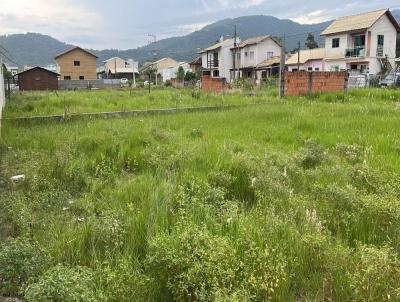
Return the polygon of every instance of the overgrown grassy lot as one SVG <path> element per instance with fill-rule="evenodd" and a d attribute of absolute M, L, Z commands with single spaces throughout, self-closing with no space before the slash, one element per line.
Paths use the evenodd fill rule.
<path fill-rule="evenodd" d="M 400 301 L 400 131 L 400 91 L 359 90 L 344 95 L 327 95 L 311 98 L 272 100 L 256 107 L 219 112 L 133 118 L 19 125 L 3 121 L 1 146 L 0 257 L 0 294 L 23 297 L 27 301 Z M 11 182 L 10 176 L 25 173 L 25 182 Z"/>
<path fill-rule="evenodd" d="M 143 88 L 138 88 L 131 91 L 127 88 L 119 89 L 91 90 L 66 91 L 46 92 L 20 92 L 13 95 L 11 100 L 4 113 L 4 117 L 8 118 L 19 117 L 44 115 L 84 113 L 95 112 L 104 112 L 172 108 L 207 106 L 238 105 L 250 103 L 264 103 L 271 98 L 276 98 L 277 93 L 275 89 L 249 92 L 245 95 L 236 93 L 222 96 L 216 94 L 208 93 L 210 94 L 200 93 L 198 89 L 177 89 L 165 87 L 153 87 L 150 95 L 147 89 Z"/>

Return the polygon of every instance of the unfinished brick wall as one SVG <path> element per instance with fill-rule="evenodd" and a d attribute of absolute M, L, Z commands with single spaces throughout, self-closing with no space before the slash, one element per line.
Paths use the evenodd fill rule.
<path fill-rule="evenodd" d="M 203 76 L 201 80 L 202 86 L 202 90 L 209 92 L 222 92 L 226 90 L 226 79 L 224 78 L 213 78 L 209 76 Z"/>
<path fill-rule="evenodd" d="M 313 72 L 302 71 L 298 72 L 285 72 L 285 96 L 291 96 L 308 95 L 318 93 L 323 93 L 342 92 L 345 90 L 346 80 L 346 72 Z"/>

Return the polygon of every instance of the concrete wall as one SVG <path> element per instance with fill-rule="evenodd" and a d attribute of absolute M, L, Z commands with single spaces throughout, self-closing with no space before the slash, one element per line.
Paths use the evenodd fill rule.
<path fill-rule="evenodd" d="M 344 92 L 346 83 L 346 72 L 311 72 L 302 71 L 298 72 L 285 72 L 285 96 L 291 96 L 308 95 L 318 93 Z"/>
<path fill-rule="evenodd" d="M 121 86 L 120 81 L 119 79 L 105 79 L 103 80 L 88 80 L 90 81 L 82 80 L 59 80 L 58 83 L 59 89 L 85 89 L 89 87 L 89 85 L 93 88 L 118 88 Z"/>

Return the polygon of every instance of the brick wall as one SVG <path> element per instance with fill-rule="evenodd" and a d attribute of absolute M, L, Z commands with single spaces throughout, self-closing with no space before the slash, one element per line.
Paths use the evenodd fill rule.
<path fill-rule="evenodd" d="M 345 90 L 346 80 L 346 72 L 313 72 L 302 71 L 298 72 L 285 72 L 285 96 L 290 96 L 307 95 L 317 93 L 321 93 L 342 92 Z"/>
<path fill-rule="evenodd" d="M 203 76 L 201 80 L 202 84 L 202 90 L 209 92 L 219 92 L 226 91 L 227 87 L 226 86 L 226 79 L 224 78 L 213 78 L 209 76 Z"/>

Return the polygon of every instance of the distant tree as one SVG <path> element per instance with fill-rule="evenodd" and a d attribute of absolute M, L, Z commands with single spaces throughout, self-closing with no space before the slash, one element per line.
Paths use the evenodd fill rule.
<path fill-rule="evenodd" d="M 185 77 L 185 72 L 182 66 L 181 65 L 178 69 L 177 74 L 177 80 L 181 82 L 184 81 Z"/>
<path fill-rule="evenodd" d="M 308 49 L 314 49 L 319 47 L 317 41 L 316 43 L 315 38 L 313 34 L 309 33 L 305 44 Z"/>
<path fill-rule="evenodd" d="M 148 78 L 150 82 L 153 78 L 154 80 L 158 72 L 157 68 L 153 67 L 150 67 L 146 69 L 144 73 Z"/>
<path fill-rule="evenodd" d="M 188 82 L 193 82 L 197 80 L 197 75 L 194 73 L 190 71 L 187 71 L 184 77 L 184 80 Z"/>

